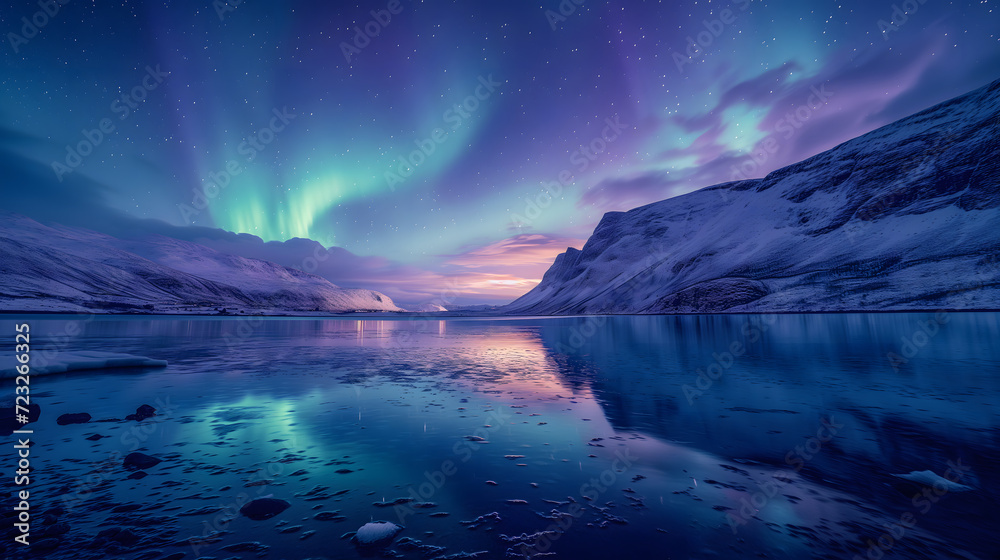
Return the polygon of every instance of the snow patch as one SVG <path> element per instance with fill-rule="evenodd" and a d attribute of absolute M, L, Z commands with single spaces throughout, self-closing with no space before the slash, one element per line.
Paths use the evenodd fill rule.
<path fill-rule="evenodd" d="M 908 474 L 898 474 L 893 476 L 930 487 L 939 486 L 944 488 L 950 492 L 964 492 L 974 490 L 969 486 L 957 483 L 940 476 L 929 470 L 923 471 L 914 471 Z"/>

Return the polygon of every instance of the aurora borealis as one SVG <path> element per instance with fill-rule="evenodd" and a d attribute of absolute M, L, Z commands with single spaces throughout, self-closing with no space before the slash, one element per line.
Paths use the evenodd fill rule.
<path fill-rule="evenodd" d="M 31 161 L 30 186 L 9 175 L 2 186 L 5 208 L 37 219 L 69 221 L 99 230 L 107 229 L 107 214 L 137 220 L 154 219 L 180 228 L 195 225 L 255 235 L 267 242 L 306 238 L 350 251 L 353 270 L 331 281 L 378 289 L 405 303 L 425 300 L 448 284 L 462 294 L 461 303 L 503 303 L 530 289 L 559 252 L 582 244 L 605 212 L 631 208 L 734 178 L 739 173 L 757 177 L 1000 77 L 1000 14 L 993 0 L 877 2 L 762 1 L 684 2 L 565 0 L 490 2 L 473 1 L 267 2 L 256 0 L 110 3 L 45 0 L 4 3 L 0 11 L 4 73 L 0 79 L 0 159 Z M 166 73 L 152 88 L 148 68 Z M 74 200 L 72 213 L 52 202 Z M 76 152 L 71 171 L 57 171 Z"/>

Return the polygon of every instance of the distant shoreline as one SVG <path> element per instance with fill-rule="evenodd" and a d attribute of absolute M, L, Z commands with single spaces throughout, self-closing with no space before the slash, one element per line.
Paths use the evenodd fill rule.
<path fill-rule="evenodd" d="M 187 317 L 226 318 L 238 319 L 257 318 L 265 319 L 272 318 L 320 319 L 329 318 L 347 319 L 351 318 L 402 319 L 415 318 L 438 319 L 463 318 L 561 318 L 584 317 L 639 317 L 662 316 L 716 316 L 759 315 L 810 315 L 843 314 L 894 314 L 917 313 L 999 313 L 1000 309 L 969 309 L 921 308 L 901 310 L 828 310 L 806 311 L 742 311 L 736 312 L 718 311 L 708 312 L 644 313 L 572 314 L 560 315 L 512 314 L 468 311 L 441 313 L 415 312 L 353 312 L 318 314 L 229 314 L 207 313 L 143 313 L 97 312 L 32 311 L 0 310 L 0 316 L 83 316 L 90 315 L 106 317 L 154 317 L 158 318 Z"/>

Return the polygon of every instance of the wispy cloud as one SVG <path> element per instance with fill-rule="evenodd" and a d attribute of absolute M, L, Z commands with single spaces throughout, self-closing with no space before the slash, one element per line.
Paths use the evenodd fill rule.
<path fill-rule="evenodd" d="M 753 166 L 748 166 L 754 173 L 742 175 L 747 178 L 762 177 L 772 171 L 807 158 L 926 107 L 898 101 L 907 92 L 934 88 L 936 60 L 931 54 L 945 47 L 943 41 L 918 35 L 908 39 L 914 43 L 907 48 L 914 56 L 902 58 L 889 51 L 853 56 L 833 57 L 815 72 L 806 72 L 794 60 L 725 88 L 716 103 L 702 113 L 675 115 L 667 120 L 679 129 L 697 136 L 686 145 L 665 150 L 645 162 L 643 167 L 597 182 L 582 197 L 578 204 L 603 211 L 628 209 L 734 179 L 734 172 L 755 155 L 765 153 L 765 142 L 778 147 Z M 731 114 L 726 111 L 757 112 L 752 134 L 758 138 L 749 149 L 741 147 L 745 133 L 731 127 Z M 823 88 L 831 94 L 822 106 L 811 109 L 807 119 L 796 118 L 795 111 L 811 102 L 815 88 Z M 670 165 L 683 160 L 687 165 Z"/>

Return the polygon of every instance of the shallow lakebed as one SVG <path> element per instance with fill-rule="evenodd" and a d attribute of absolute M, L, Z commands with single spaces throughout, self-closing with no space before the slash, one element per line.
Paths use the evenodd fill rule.
<path fill-rule="evenodd" d="M 994 313 L 898 314 L 641 316 L 637 317 L 333 319 L 31 316 L 0 319 L 0 332 L 14 333 L 15 322 L 31 324 L 33 352 L 86 351 L 119 352 L 168 361 L 165 368 L 114 368 L 32 377 L 31 398 L 42 410 L 31 437 L 31 548 L 13 542 L 14 478 L 5 483 L 4 551 L 13 557 L 162 559 L 199 558 L 527 558 L 549 552 L 560 558 L 993 558 L 1000 554 L 997 478 L 1000 473 L 1000 315 Z M 359 547 L 350 535 L 371 521 L 388 521 L 404 528 L 387 547 Z M 249 519 L 239 509 L 261 497 L 285 500 L 290 506 L 267 519 Z M 140 471 L 123 465 L 124 457 L 136 451 L 162 460 Z M 156 408 L 156 415 L 140 421 L 124 419 L 143 404 Z M 58 425 L 61 414 L 89 413 L 86 423 Z M 14 381 L 3 379 L 3 400 L 13 401 Z M 13 436 L 6 436 L 9 464 L 14 465 Z M 955 478 L 953 487 L 921 474 Z"/>

